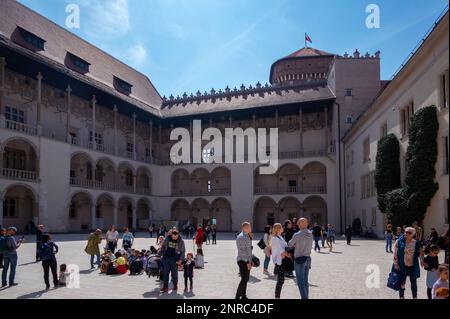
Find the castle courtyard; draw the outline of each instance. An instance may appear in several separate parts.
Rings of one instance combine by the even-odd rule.
[[[16,279],[18,286],[0,290],[0,299],[100,299],[139,299],[146,298],[153,299],[162,298],[185,299],[233,299],[239,280],[236,262],[236,246],[233,233],[219,233],[217,245],[204,245],[205,268],[194,270],[194,292],[184,293],[181,280],[179,292],[159,295],[160,284],[153,278],[148,278],[145,274],[138,276],[121,275],[107,276],[99,273],[97,269],[90,271],[88,255],[84,251],[87,234],[72,234],[54,235],[55,242],[59,245],[60,251],[57,255],[58,264],[62,263],[78,265],[80,270],[80,288],[61,288],[45,291],[42,264],[35,262],[33,237],[27,236],[26,241],[18,250],[19,258]],[[328,249],[323,249],[321,254],[312,251],[312,268],[310,274],[310,298],[315,299],[398,299],[397,293],[386,287],[387,278],[392,262],[392,254],[385,253],[384,241],[355,239],[349,247],[344,239],[338,239],[332,254],[328,253]],[[262,267],[252,269],[247,295],[252,299],[274,299],[276,276],[263,276]],[[380,272],[380,288],[366,288],[366,278],[371,274],[365,272],[368,265],[378,265]],[[287,279],[281,294],[281,299],[299,299],[299,293],[294,279]],[[134,248],[139,249],[148,249],[150,245],[154,245],[156,240],[145,233],[138,233]],[[418,299],[426,299],[425,273],[422,269],[421,277],[418,281]],[[255,254],[263,261],[263,252],[256,244],[262,235],[256,235],[253,244]],[[187,253],[193,250],[192,240],[185,240]],[[411,292],[407,283],[406,298],[411,298]],[[269,267],[269,271],[273,272],[273,262]],[[375,286],[377,280],[369,282]]]

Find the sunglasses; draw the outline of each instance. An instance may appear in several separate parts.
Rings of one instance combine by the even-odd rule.
[[[413,233],[409,231],[405,233],[411,235]]]

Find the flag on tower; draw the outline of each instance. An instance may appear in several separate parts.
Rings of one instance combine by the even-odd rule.
[[[308,34],[306,32],[305,34],[305,47],[307,47],[307,42],[312,43],[312,41]]]

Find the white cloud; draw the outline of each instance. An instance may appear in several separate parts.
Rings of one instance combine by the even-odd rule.
[[[147,60],[147,52],[145,48],[142,44],[137,44],[131,47],[130,47],[127,53],[127,57],[126,57],[130,64],[134,66],[135,67],[139,67],[143,65]]]

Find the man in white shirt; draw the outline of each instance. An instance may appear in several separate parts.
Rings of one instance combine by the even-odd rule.
[[[110,229],[110,230],[107,231],[106,236],[107,246],[110,251],[114,254],[116,249],[118,240],[119,238],[119,234],[117,230],[115,225],[112,225]]]

